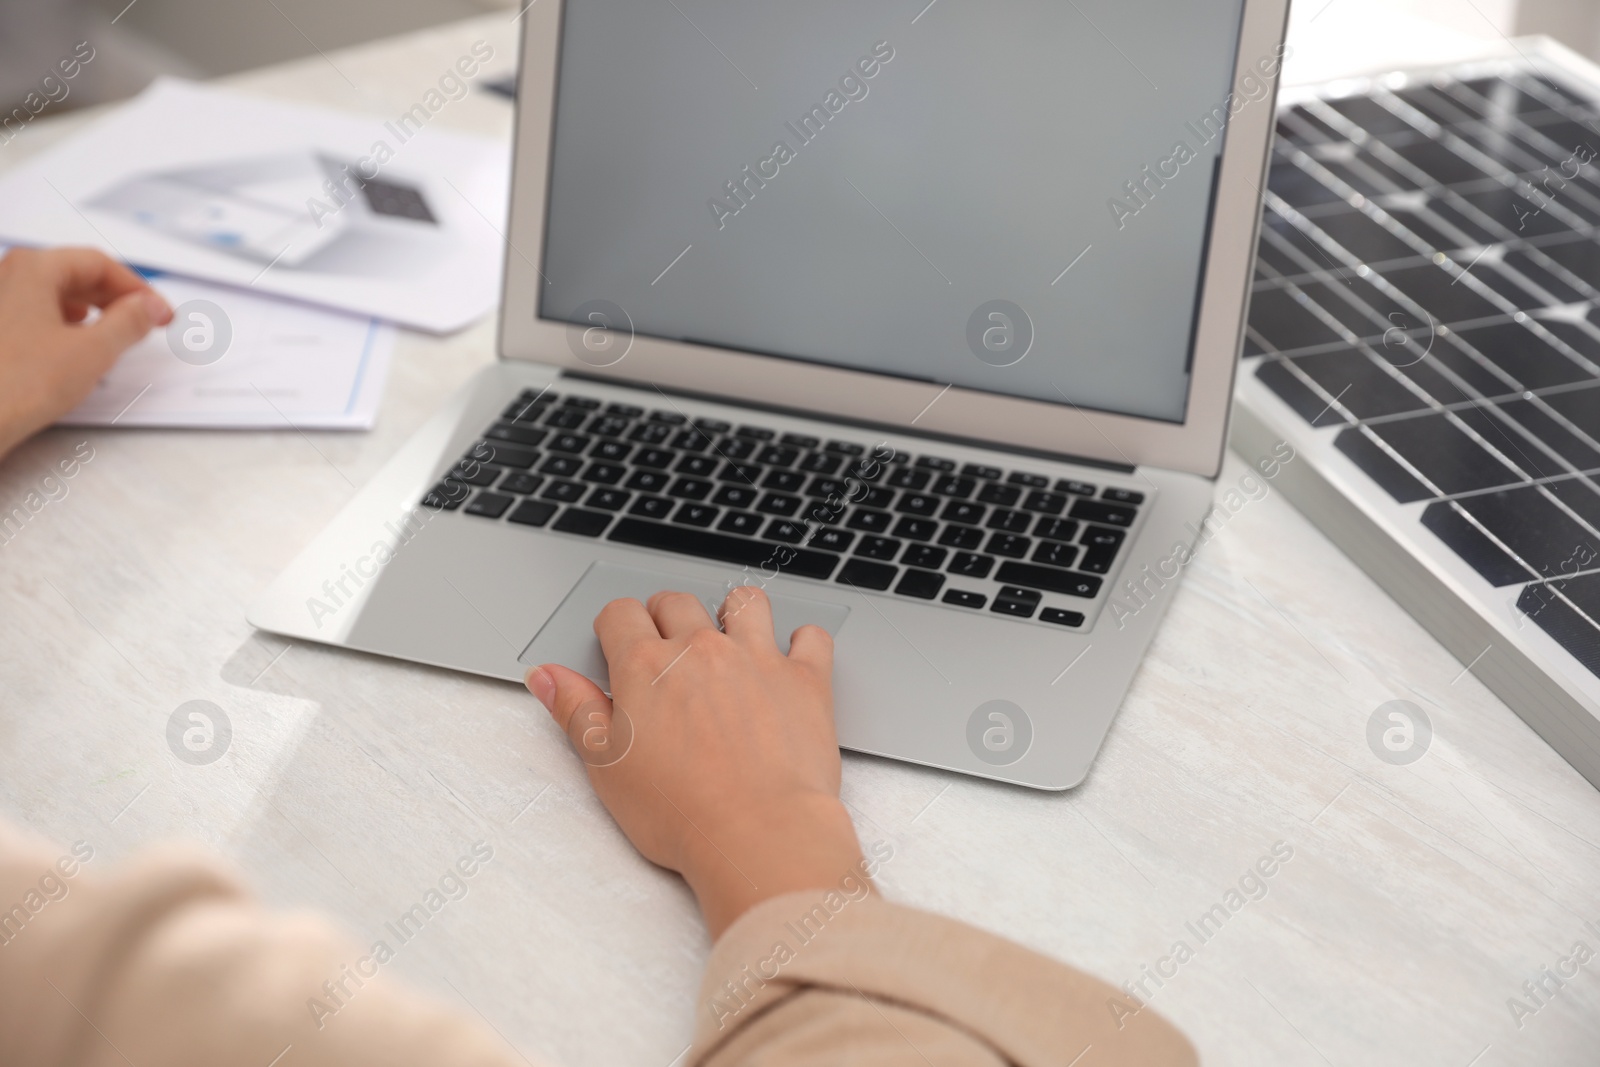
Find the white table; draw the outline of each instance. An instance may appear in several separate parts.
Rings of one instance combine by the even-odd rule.
[[[1581,940],[1600,950],[1600,796],[1286,503],[1275,493],[1244,508],[1197,557],[1087,784],[1052,796],[864,757],[846,756],[844,793],[864,838],[894,845],[881,880],[893,897],[976,923],[1122,983],[1184,940],[1195,953],[1154,996],[1215,1064],[1578,1065],[1600,1058],[1600,957],[1518,1030],[1506,1001]],[[475,840],[491,842],[495,858],[394,960],[390,970],[480,1014],[526,1055],[568,1065],[666,1067],[685,1050],[706,938],[686,888],[637,857],[593,798],[575,761],[536,703],[514,686],[282,640],[251,631],[243,607],[450,391],[493,355],[491,322],[450,338],[403,337],[377,429],[369,433],[49,431],[0,464],[0,510],[7,510],[85,439],[95,457],[0,555],[0,812],[62,841],[91,841],[98,868],[160,838],[194,837],[231,858],[272,904],[326,908],[366,944],[418,899]],[[235,78],[236,86],[276,97],[398,114],[479,36],[495,45],[497,69],[509,69],[515,46],[506,14]],[[1370,712],[1394,697],[1426,707],[1437,735],[1424,759],[1403,768],[1379,761],[1365,741]],[[194,698],[224,707],[234,731],[227,754],[205,767],[178,762],[165,741],[169,715]],[[1187,929],[1280,840],[1294,849],[1267,889],[1203,944]],[[501,98],[478,92],[439,116],[457,128],[506,136],[512,109]],[[41,122],[0,154],[8,166],[84,121],[73,116]],[[1328,33],[1376,35],[1360,0],[1343,0],[1316,24]],[[1246,467],[1231,455],[1222,482],[1235,484]]]

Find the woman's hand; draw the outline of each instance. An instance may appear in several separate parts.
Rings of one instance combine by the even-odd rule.
[[[46,250],[13,249],[0,262],[0,458],[29,436],[55,421],[83,400],[124,350],[142,338],[152,327],[169,323],[173,311],[135,272],[94,250],[73,248]],[[91,306],[102,310],[96,322],[85,324]]]
[[[761,589],[742,587],[731,593],[720,610],[725,633],[692,594],[663,591],[644,604],[630,598],[611,602],[594,624],[609,666],[614,703],[590,680],[561,666],[547,664],[528,673],[527,684],[563,728],[588,766],[591,784],[630,840],[649,860],[682,873],[697,896],[713,938],[755,903],[795,890],[834,888],[848,872],[860,877],[861,848],[839,796],[840,758],[834,733],[831,690],[832,638],[818,626],[797,629],[787,656],[776,645],[769,601]]]

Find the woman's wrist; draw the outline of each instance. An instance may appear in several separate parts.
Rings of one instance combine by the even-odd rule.
[[[713,941],[745,911],[766,900],[806,889],[836,889],[850,878],[864,882],[862,850],[847,811],[839,799],[817,792],[745,810],[706,829],[709,833],[690,826],[684,849],[683,875],[696,895]]]

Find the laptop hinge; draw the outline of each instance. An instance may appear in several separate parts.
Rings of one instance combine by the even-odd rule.
[[[1136,470],[1133,465],[1042,449],[1013,445],[845,416],[834,413],[819,413],[800,408],[673,387],[663,387],[656,383],[645,383],[563,368],[561,372],[563,377],[643,390],[652,388],[663,395],[744,407],[778,414],[817,420],[871,430],[876,430],[991,451],[1096,468],[1119,473],[1131,474]]]

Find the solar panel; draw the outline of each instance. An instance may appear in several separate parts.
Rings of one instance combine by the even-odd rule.
[[[1279,111],[1241,369],[1292,411],[1299,440],[1327,440],[1362,476],[1338,480],[1346,494],[1433,535],[1403,538],[1413,551],[1449,553],[1481,580],[1479,600],[1518,626],[1529,619],[1595,680],[1600,678],[1600,105],[1579,80],[1521,59],[1385,77],[1300,94]],[[1599,733],[1590,743],[1600,768]]]

